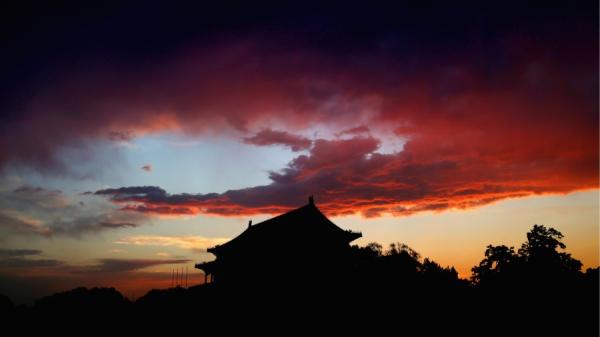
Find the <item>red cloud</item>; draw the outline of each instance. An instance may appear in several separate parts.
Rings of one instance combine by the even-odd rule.
[[[123,204],[125,209],[158,214],[203,214],[235,215],[265,213],[279,213],[304,203],[307,195],[316,195],[321,208],[331,215],[351,214],[359,212],[368,217],[378,216],[384,213],[395,215],[406,215],[424,211],[441,211],[454,208],[462,209],[480,206],[502,199],[545,193],[563,193],[584,188],[594,188],[598,183],[596,167],[585,156],[581,158],[581,166],[573,167],[577,162],[570,151],[565,153],[558,151],[550,160],[544,156],[530,158],[530,148],[525,147],[513,149],[511,160],[505,162],[494,155],[482,155],[477,151],[472,151],[474,145],[459,143],[446,146],[433,143],[427,138],[418,138],[407,143],[404,151],[391,154],[377,153],[379,141],[371,137],[356,137],[344,140],[316,140],[308,155],[301,155],[292,160],[283,171],[271,173],[272,184],[225,192],[221,194],[182,194],[172,195],[157,187],[130,187],[97,191],[98,195],[107,195],[116,203]],[[488,143],[487,149],[499,155],[506,151],[503,146],[495,147]],[[421,157],[421,147],[429,143],[430,156]]]
[[[311,145],[311,140],[307,138],[289,133],[284,131],[277,131],[269,129],[264,129],[251,137],[247,137],[243,138],[244,143],[262,146],[275,145],[281,145],[290,147],[291,150],[295,152],[308,149]]]
[[[283,145],[295,150],[309,149],[309,153],[297,156],[283,170],[270,173],[271,184],[215,194],[169,194],[161,189],[133,191],[129,188],[101,192],[126,208],[148,213],[173,214],[211,213],[229,215],[279,211],[302,204],[307,195],[316,194],[321,207],[331,213],[345,214],[357,211],[372,217],[386,212],[398,215],[426,211],[474,207],[502,199],[541,193],[561,193],[598,187],[598,85],[597,40],[594,20],[570,24],[565,20],[566,30],[547,22],[541,25],[554,38],[551,44],[539,38],[545,34],[503,34],[493,41],[454,48],[449,53],[403,53],[388,45],[385,36],[367,49],[350,53],[329,51],[292,44],[279,48],[266,37],[215,41],[210,47],[181,49],[161,62],[161,67],[92,67],[87,71],[74,72],[31,94],[19,113],[7,116],[0,125],[0,165],[18,162],[42,168],[57,168],[56,151],[63,147],[85,146],[87,139],[122,139],[154,132],[175,131],[195,135],[220,134],[258,145]],[[338,140],[318,139],[312,141],[296,135],[299,131],[304,134],[315,129],[346,136]],[[382,148],[392,132],[404,145],[400,152],[391,153]]]
[[[335,135],[339,137],[345,135],[358,135],[362,134],[367,133],[371,130],[368,127],[363,125],[364,126],[358,126],[343,130]]]
[[[112,141],[121,142],[129,142],[135,139],[135,134],[131,131],[110,131],[108,134],[108,139]]]
[[[131,69],[125,77],[121,69],[99,69],[77,72],[34,94],[20,110],[19,118],[9,118],[0,124],[0,165],[16,162],[42,168],[66,169],[55,155],[59,148],[85,146],[88,139],[110,139],[124,141],[149,133],[169,130],[194,134],[229,133],[233,138],[252,130],[261,130],[255,136],[245,136],[245,141],[254,144],[282,144],[297,150],[308,148],[310,141],[292,133],[323,125],[345,135],[365,131],[367,126],[375,136],[383,129],[395,128],[401,136],[422,138],[423,156],[440,146],[446,146],[448,151],[459,142],[480,146],[504,146],[507,152],[517,142],[526,147],[532,141],[545,143],[551,150],[559,136],[561,146],[573,141],[597,144],[597,73],[596,50],[577,42],[564,41],[559,52],[534,40],[510,38],[500,46],[504,63],[484,66],[476,58],[478,49],[465,51],[440,62],[434,59],[423,59],[408,69],[401,59],[389,58],[383,51],[345,58],[307,50],[290,49],[286,52],[270,53],[268,41],[240,41],[224,43],[205,50],[185,50],[166,61],[160,69]],[[377,61],[376,66],[368,63],[356,67],[354,58]],[[271,131],[270,125],[281,125],[280,131]],[[495,152],[477,149],[483,155]]]

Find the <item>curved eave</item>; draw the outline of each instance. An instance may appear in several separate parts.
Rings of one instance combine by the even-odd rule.
[[[221,246],[222,245],[218,245],[207,249],[207,252],[211,253],[216,255],[220,250]]]
[[[347,234],[348,232],[347,238],[348,236],[348,242],[351,242],[362,237],[362,233],[360,232],[354,232],[348,231]]]
[[[244,244],[247,240],[252,240],[258,231],[265,230],[265,226],[269,227],[275,225],[285,226],[287,222],[298,223],[304,221],[318,223],[326,233],[328,235],[349,243],[363,236],[360,232],[353,232],[349,230],[344,230],[336,225],[323,214],[312,201],[308,204],[299,208],[264,221],[248,228],[241,233],[236,237],[225,243],[207,249],[208,252],[217,255],[227,254],[227,251],[235,251],[237,247]]]
[[[202,270],[206,273],[210,273],[214,271],[216,269],[216,265],[215,261],[209,261],[211,262],[206,262],[195,264],[195,268],[198,269]]]

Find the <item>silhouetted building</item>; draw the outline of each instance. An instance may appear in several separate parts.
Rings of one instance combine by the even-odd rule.
[[[349,243],[363,235],[359,233],[341,229],[327,218],[315,205],[311,196],[307,205],[254,225],[250,221],[247,229],[235,238],[223,244],[207,249],[217,257],[214,261],[197,264],[196,268],[205,271],[205,282],[215,282],[219,284],[261,284],[284,281],[289,285],[289,281],[306,282],[322,280],[333,275],[344,275],[340,271],[349,264],[351,251]]]

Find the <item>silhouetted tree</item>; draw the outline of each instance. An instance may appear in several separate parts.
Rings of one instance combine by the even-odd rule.
[[[515,252],[513,247],[508,247],[504,245],[499,246],[487,245],[485,253],[485,257],[478,266],[472,268],[472,276],[471,278],[474,283],[480,284],[494,281],[499,275],[511,272],[510,269],[514,269],[516,264],[518,263],[519,257]]]
[[[527,233],[527,240],[519,250],[519,256],[532,268],[539,272],[539,268],[551,272],[564,272],[571,273],[580,271],[582,266],[581,262],[571,257],[569,253],[556,251],[559,249],[565,249],[566,245],[561,240],[563,237],[562,233],[553,228],[547,228],[542,225],[534,225],[533,229]]]
[[[590,271],[585,274],[580,272],[582,264],[568,253],[559,250],[567,248],[562,241],[563,235],[558,230],[535,224],[527,234],[527,240],[516,253],[513,247],[489,245],[486,249],[485,258],[473,268],[472,281],[475,285],[476,295],[474,302],[477,307],[486,307],[484,312],[474,314],[481,315],[478,320],[485,320],[491,317],[505,317],[510,311],[513,316],[508,320],[515,326],[521,326],[522,331],[536,335],[597,335],[598,321],[598,293],[597,272]]]
[[[421,265],[420,272],[423,280],[426,286],[442,291],[448,290],[448,288],[458,286],[462,284],[459,280],[458,274],[454,267],[443,267],[434,261],[426,257]]]
[[[392,279],[397,279],[402,278],[406,280],[415,276],[419,271],[421,267],[421,264],[419,260],[420,254],[405,244],[399,243],[391,243],[388,249],[381,258],[382,264],[386,275]]]
[[[450,279],[458,279],[458,274],[454,267],[442,267],[437,263],[429,258],[425,258],[422,264],[421,268],[421,272],[427,275],[431,275],[440,276],[446,277]]]
[[[379,256],[383,255],[383,248],[381,244],[374,242],[370,242],[372,243],[367,244],[365,248],[372,251],[377,255],[375,256]]]
[[[220,319],[238,322],[262,322],[266,318],[299,326],[332,326],[339,332],[341,324],[329,314],[334,311],[346,322],[360,322],[367,327],[378,326],[393,328],[402,324],[402,332],[409,335],[439,335],[451,333],[450,328],[479,336],[493,332],[505,334],[516,333],[531,336],[598,336],[598,267],[581,273],[581,263],[560,249],[566,248],[562,242],[563,234],[552,228],[535,225],[527,234],[527,240],[518,251],[509,246],[487,246],[484,259],[473,270],[472,283],[460,279],[454,267],[444,267],[429,258],[421,259],[418,252],[404,244],[392,243],[387,250],[377,243],[351,247],[350,264],[342,263],[334,268],[337,278],[332,279],[316,274],[299,282],[275,284],[256,282],[250,288],[214,283],[185,288],[152,290],[132,304],[113,288],[78,288],[38,300],[33,307],[17,308],[0,295],[0,308],[27,323],[50,317],[56,323],[67,317],[99,326],[106,324],[154,327],[159,322],[167,323],[194,322],[209,326]],[[256,311],[258,302],[262,307]]]
[[[67,291],[54,294],[35,301],[35,309],[42,310],[52,311],[57,309],[77,311],[84,310],[101,310],[104,308],[109,308],[113,309],[127,306],[131,303],[114,288],[93,288],[89,289],[84,287],[80,287]]]
[[[592,284],[597,286],[599,284],[600,268],[600,267],[595,267],[597,268],[588,268],[584,274],[584,278],[590,282]]]
[[[12,311],[14,309],[14,305],[10,298],[9,297],[2,294],[0,294],[0,313],[4,313]]]
[[[388,250],[386,251],[385,255],[397,255],[406,254],[415,260],[419,261],[420,257],[420,254],[416,251],[407,245],[402,243],[391,243]],[[381,245],[378,246],[381,247]]]
[[[356,262],[368,260],[373,260],[383,255],[383,250],[381,245],[377,243],[372,242],[363,247],[356,245],[352,245],[351,248],[354,258]]]
[[[565,244],[561,241],[563,234],[554,228],[548,228],[542,225],[535,225],[527,234],[527,240],[515,254],[514,247],[488,245],[485,252],[485,257],[478,266],[472,268],[472,281],[477,284],[503,283],[505,285],[515,282],[523,284],[538,284],[542,278],[544,284],[550,284],[568,280],[568,278],[578,277],[582,266],[581,262],[571,257],[569,253],[557,251],[566,248]]]

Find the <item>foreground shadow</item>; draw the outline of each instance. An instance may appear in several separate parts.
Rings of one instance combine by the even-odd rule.
[[[386,249],[374,242],[364,247],[349,246],[361,234],[342,230],[333,224],[319,211],[312,200],[306,206],[248,228],[239,236],[226,244],[210,249],[217,257],[215,261],[197,265],[208,274],[210,283],[185,289],[181,287],[151,291],[133,303],[113,289],[77,289],[43,298],[30,307],[13,307],[6,298],[2,300],[2,312],[13,322],[51,321],[58,330],[66,327],[59,322],[66,317],[77,322],[101,327],[116,326],[140,330],[151,330],[159,326],[184,328],[193,331],[235,331],[241,327],[247,332],[275,332],[279,334],[362,333],[371,335],[381,331],[410,335],[466,335],[597,336],[599,320],[598,303],[599,268],[581,271],[582,264],[563,250],[562,234],[554,229],[536,225],[527,234],[527,239],[518,250],[505,246],[488,246],[479,265],[474,266],[471,280],[460,279],[454,268],[441,266],[403,244],[393,244]]]

